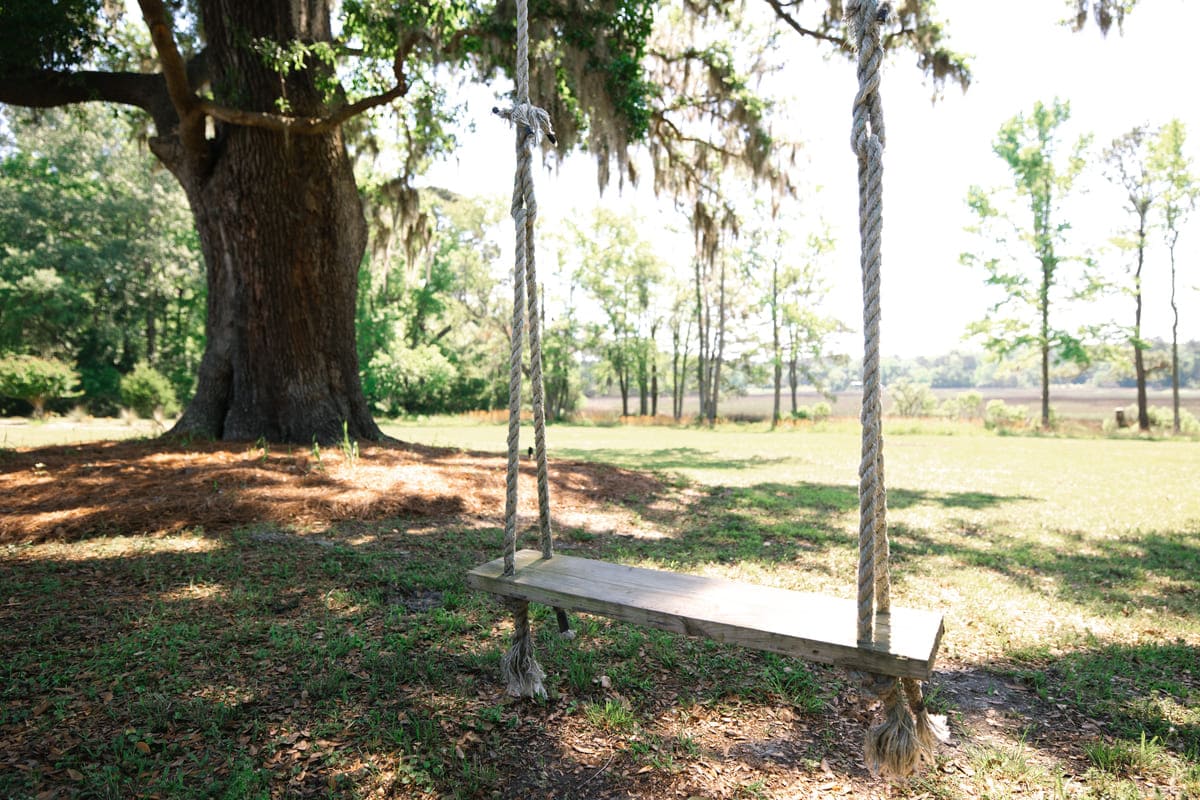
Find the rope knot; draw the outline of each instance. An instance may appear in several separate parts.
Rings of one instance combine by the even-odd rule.
[[[857,73],[859,81],[859,89],[854,101],[852,139],[852,148],[862,161],[866,161],[877,155],[871,141],[877,138],[880,151],[884,143],[884,132],[882,106],[879,94],[880,74],[883,52],[881,27],[891,14],[891,3],[874,0],[850,0],[846,7],[846,18],[852,44],[858,54]]]
[[[548,112],[541,108],[528,103],[519,103],[508,108],[493,107],[492,112],[513,125],[518,126],[525,131],[527,136],[532,136],[535,144],[539,143],[542,136],[549,140],[551,144],[558,144]]]

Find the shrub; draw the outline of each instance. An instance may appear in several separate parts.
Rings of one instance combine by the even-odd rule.
[[[132,371],[121,378],[119,391],[122,404],[136,412],[140,417],[149,418],[158,412],[166,416],[173,416],[178,412],[179,408],[174,389],[167,377],[146,363],[140,361]]]
[[[1173,430],[1173,411],[1171,407],[1161,406],[1148,406],[1147,412],[1152,430],[1169,431]],[[1180,407],[1180,430],[1182,434],[1193,435],[1200,434],[1200,421],[1188,409]],[[1131,427],[1136,430],[1138,417],[1136,404],[1132,404],[1125,408],[1125,417]]]
[[[121,405],[120,386],[122,376],[115,366],[105,363],[83,363],[80,369],[80,382],[85,401],[91,413],[100,416],[116,416]]]
[[[832,408],[829,402],[819,401],[812,406],[811,413],[812,419],[816,421],[822,421],[829,418],[832,412]]]
[[[960,393],[953,398],[946,401],[944,407],[947,415],[957,419],[964,419],[971,420],[979,418],[983,411],[983,397],[978,391],[973,390]]]
[[[79,374],[64,362],[30,356],[18,355],[0,359],[0,394],[25,401],[32,405],[35,418],[40,419],[45,416],[45,405],[48,400],[79,396],[73,388],[79,381]]]
[[[369,398],[386,413],[431,413],[441,411],[451,388],[458,376],[457,369],[437,347],[422,345],[414,349],[400,348],[391,352],[380,351],[372,358],[364,375],[364,388]]]
[[[985,427],[992,429],[1006,430],[1025,425],[1028,423],[1029,412],[1026,406],[1008,406],[1003,400],[993,399],[987,403],[984,414]]]
[[[893,412],[900,416],[907,417],[928,416],[932,414],[937,407],[937,400],[929,385],[913,382],[906,378],[894,382],[889,388],[893,403]]]

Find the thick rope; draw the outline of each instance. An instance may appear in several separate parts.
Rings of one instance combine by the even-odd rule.
[[[530,377],[532,392],[540,531],[543,556],[549,558],[553,557],[553,540],[551,524],[547,450],[546,445],[546,421],[541,343],[541,316],[539,312],[536,270],[534,227],[537,211],[530,165],[531,156],[526,145],[523,169],[523,189],[525,210],[526,250],[525,288],[528,305],[528,318],[531,366]]]
[[[546,697],[546,692],[543,683],[545,674],[535,658],[532,633],[530,629],[528,613],[528,603],[523,601],[513,601],[511,605],[514,613],[514,633],[510,649],[502,656],[501,663],[502,677],[506,684],[506,691],[513,697]]]
[[[875,615],[890,613],[890,548],[888,537],[883,453],[880,342],[882,239],[882,160],[885,141],[882,106],[879,90],[883,55],[881,27],[890,12],[890,5],[873,0],[848,0],[846,12],[852,39],[856,47],[859,87],[853,107],[852,146],[858,158],[858,169],[864,340],[862,427],[862,456],[860,464],[860,506],[857,639],[862,644],[876,644]],[[937,740],[945,738],[945,728],[927,713],[919,680],[868,674],[863,688],[883,701],[885,720],[868,731],[864,743],[865,762],[872,773],[901,777],[909,775],[932,756]]]
[[[884,139],[882,108],[879,92],[882,57],[881,24],[889,9],[877,5],[876,0],[850,0],[846,12],[858,53],[859,89],[854,103],[852,145],[858,159],[860,227],[864,325],[863,402],[861,412],[862,434],[862,459],[860,463],[860,510],[858,596],[858,640],[864,643],[874,639],[874,616],[876,611],[887,611],[890,606],[890,591],[887,567],[888,547],[882,449],[882,409],[879,343],[882,218],[882,158]]]
[[[516,127],[516,161],[511,209],[515,232],[514,296],[512,344],[510,356],[510,392],[507,483],[504,550],[505,575],[511,576],[515,570],[520,434],[522,332],[526,319],[522,308],[527,302],[530,349],[540,536],[543,555],[549,559],[553,554],[547,455],[545,436],[545,410],[540,327],[540,315],[538,311],[534,237],[534,227],[537,213],[532,164],[532,147],[544,134],[553,141],[554,137],[548,113],[529,103],[528,50],[528,0],[517,0],[517,43],[516,104],[510,109],[493,108],[494,112]]]
[[[515,242],[516,250],[513,285],[514,291],[510,359],[509,421],[507,442],[508,456],[506,480],[505,531],[504,540],[504,575],[511,577],[515,571],[515,556],[518,520],[518,493],[522,363],[524,316],[524,288],[525,232],[523,208],[518,210],[514,199],[514,219],[517,231]],[[518,146],[518,155],[522,152]]]
[[[515,127],[516,163],[511,209],[514,224],[515,244],[512,332],[510,358],[510,390],[504,550],[504,576],[514,576],[518,520],[518,494],[523,330],[526,323],[524,308],[528,303],[528,314],[539,514],[542,550],[546,559],[553,555],[545,426],[545,409],[534,239],[534,227],[537,213],[532,164],[532,147],[543,134],[554,141],[548,113],[529,103],[529,32],[527,0],[517,0],[517,35],[516,102],[511,109],[492,109]],[[544,673],[536,660],[529,623],[528,602],[514,602],[514,641],[502,660],[502,673],[509,693],[515,696],[545,696]],[[557,609],[561,633],[571,635],[565,613]]]

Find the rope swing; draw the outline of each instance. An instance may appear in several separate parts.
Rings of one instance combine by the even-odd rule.
[[[518,518],[518,492],[523,334],[525,323],[524,307],[527,301],[538,501],[542,556],[549,560],[553,555],[545,429],[545,411],[535,258],[534,228],[537,212],[532,169],[532,148],[544,134],[553,142],[554,136],[548,113],[544,109],[531,105],[529,95],[529,63],[528,0],[517,0],[517,21],[516,103],[509,109],[492,109],[516,128],[516,162],[511,209],[515,232],[514,294],[510,357],[510,379],[504,547],[504,577],[514,576]],[[508,694],[519,697],[545,697],[544,672],[536,660],[529,623],[527,600],[512,600],[509,604],[514,614],[515,628],[511,647],[502,659],[501,667]],[[558,613],[563,635],[569,635],[563,612]]]
[[[845,667],[861,677],[864,689],[883,701],[885,720],[865,734],[865,760],[871,773],[902,777],[915,771],[945,736],[944,727],[926,712],[921,681],[930,678],[943,631],[940,613],[891,607],[883,454],[879,344],[882,195],[883,114],[880,100],[881,28],[889,8],[875,0],[849,0],[846,7],[849,30],[857,51],[859,88],[854,104],[852,142],[858,161],[865,350],[857,601],[734,582],[720,578],[673,573],[554,554],[550,518],[540,324],[535,265],[534,226],[537,214],[532,171],[532,149],[543,135],[554,141],[548,114],[529,100],[528,0],[517,0],[516,98],[512,108],[493,110],[516,128],[516,166],[511,211],[515,229],[507,471],[503,556],[469,571],[467,585],[502,597],[514,613],[514,635],[500,666],[510,696],[545,697],[544,672],[536,660],[529,620],[530,601],[556,607],[561,634],[571,637],[564,609],[571,608],[628,622]],[[517,550],[522,361],[525,329],[529,339],[541,551]]]
[[[879,89],[883,54],[881,28],[891,8],[874,0],[849,0],[846,9],[847,20],[856,51],[859,87],[853,106],[852,147],[858,158],[860,257],[863,292],[864,358],[863,364],[862,441],[859,494],[860,502],[857,633],[860,644],[876,643],[875,619],[891,613],[886,491],[884,481],[880,355],[880,289],[882,225],[882,159],[885,142],[883,113]],[[915,771],[923,759],[931,759],[936,741],[946,739],[945,728],[926,712],[920,680],[868,673],[863,687],[884,702],[885,720],[867,732],[864,749],[866,764],[872,773],[903,777]]]

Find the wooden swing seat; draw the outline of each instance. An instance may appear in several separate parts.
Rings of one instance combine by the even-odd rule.
[[[504,578],[502,557],[469,571],[466,582],[474,589],[509,598],[595,614],[641,625],[863,671],[922,680],[930,679],[943,630],[942,615],[926,611],[892,607],[890,614],[876,614],[874,642],[856,642],[856,606],[855,601],[715,578],[641,568],[564,555],[545,560],[539,551],[527,549],[516,552],[516,575]]]

